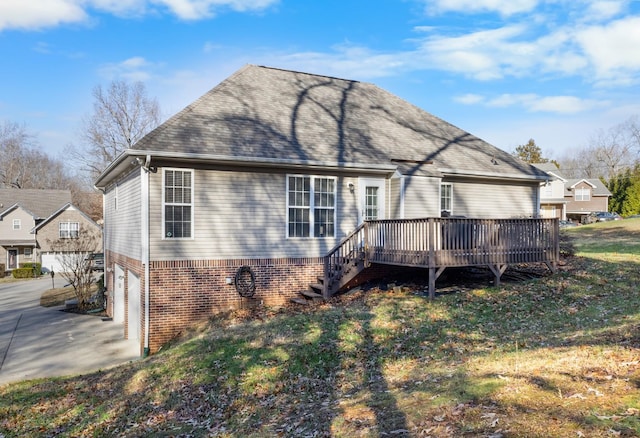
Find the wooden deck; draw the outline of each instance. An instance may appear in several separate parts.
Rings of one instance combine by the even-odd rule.
[[[429,273],[429,294],[432,299],[435,294],[435,281],[447,267],[488,266],[495,275],[495,284],[499,285],[501,276],[510,264],[529,263],[545,263],[553,273],[559,259],[559,224],[557,219],[477,219],[455,218],[427,218],[419,219],[366,221],[346,238],[325,257],[324,275],[321,286],[322,295],[328,299],[361,272],[373,264],[380,264],[426,268]]]

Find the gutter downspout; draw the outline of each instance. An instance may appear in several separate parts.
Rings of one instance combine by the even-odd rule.
[[[142,248],[142,262],[144,266],[144,332],[143,357],[148,357],[150,353],[150,331],[149,327],[150,319],[150,312],[149,308],[150,302],[150,285],[149,276],[150,272],[149,265],[150,254],[149,219],[149,177],[151,156],[147,154],[145,164],[141,169],[141,194]]]

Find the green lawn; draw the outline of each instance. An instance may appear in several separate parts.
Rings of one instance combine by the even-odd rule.
[[[572,238],[578,255],[565,259],[557,274],[523,282],[506,282],[499,288],[456,287],[457,292],[441,294],[433,302],[411,291],[397,292],[372,289],[354,292],[326,304],[308,309],[237,311],[217,317],[146,360],[83,376],[25,382],[0,387],[0,436],[215,436],[230,437],[311,436],[554,437],[607,437],[640,435],[640,220],[627,220],[563,230]],[[417,280],[414,288],[423,289]]]

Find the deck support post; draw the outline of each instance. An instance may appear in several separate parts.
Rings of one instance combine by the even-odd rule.
[[[435,297],[435,282],[446,268],[446,267],[442,266],[438,268],[429,268],[429,291],[428,289],[430,299],[434,299]]]
[[[488,266],[493,273],[494,273],[495,279],[494,284],[496,287],[500,286],[500,282],[501,276],[506,270],[508,266],[508,264],[489,264]]]

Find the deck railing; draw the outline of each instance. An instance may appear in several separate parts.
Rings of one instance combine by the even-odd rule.
[[[553,271],[559,258],[559,231],[557,219],[477,219],[455,218],[425,218],[419,219],[367,221],[363,224],[331,251],[325,259],[325,286],[323,292],[326,298],[336,292],[346,281],[343,276],[346,270],[350,272],[349,278],[354,276],[353,270],[360,271],[372,263],[430,268],[430,294],[433,295],[435,279],[446,267],[477,266],[489,266],[496,275],[497,282],[508,264],[543,262]]]

